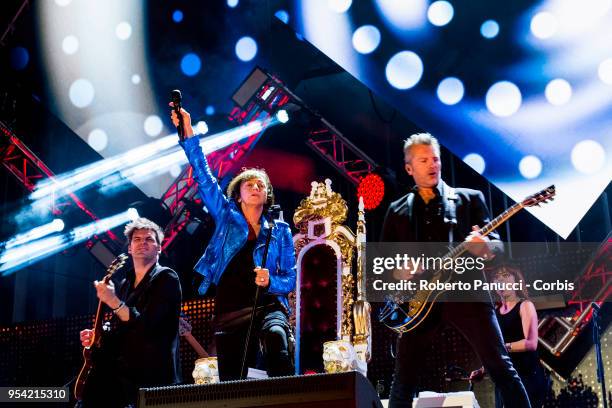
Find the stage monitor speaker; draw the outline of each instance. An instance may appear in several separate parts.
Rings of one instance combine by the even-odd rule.
[[[179,407],[183,408],[198,407],[214,408],[223,407],[298,407],[337,408],[342,407],[377,408],[382,406],[377,394],[369,381],[357,372],[272,378],[255,380],[233,381],[202,385],[185,385],[139,389],[138,407]]]

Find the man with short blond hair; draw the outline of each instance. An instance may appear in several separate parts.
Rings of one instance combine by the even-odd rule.
[[[438,242],[447,245],[454,242],[469,241],[477,245],[468,246],[473,255],[489,258],[494,257],[488,238],[479,234],[479,227],[489,222],[489,215],[482,192],[470,189],[449,187],[441,178],[440,148],[437,139],[426,132],[410,136],[404,143],[405,170],[414,180],[415,186],[408,194],[391,204],[385,218],[381,241],[392,242]],[[438,301],[423,322],[414,329],[401,335],[397,343],[396,362],[390,398],[390,407],[412,407],[412,400],[417,391],[420,369],[425,366],[425,352],[444,324],[451,324],[465,336],[479,356],[484,366],[503,395],[505,407],[530,407],[525,390],[505,348],[491,301],[461,302],[448,300],[443,302]],[[499,238],[494,232],[492,238]]]

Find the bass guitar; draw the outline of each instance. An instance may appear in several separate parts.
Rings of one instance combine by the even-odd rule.
[[[89,376],[93,368],[94,364],[92,360],[92,355],[96,349],[101,348],[101,340],[103,329],[104,318],[103,309],[103,303],[100,301],[97,308],[94,325],[92,332],[91,342],[89,346],[83,348],[83,353],[84,363],[77,378],[74,388],[74,395],[77,400],[81,400],[83,396],[84,390]],[[107,285],[113,274],[119,269],[124,266],[128,258],[127,254],[121,254],[111,262],[102,281]]]
[[[446,290],[428,289],[419,289],[421,290],[406,291],[393,300],[388,300],[379,313],[379,321],[389,328],[401,334],[413,330],[422,323],[430,312],[436,300]],[[479,231],[483,237],[489,234],[523,208],[537,206],[541,203],[552,201],[556,193],[554,184],[553,185],[515,204],[483,227]],[[446,283],[451,281],[455,275],[451,270],[444,269],[430,272],[427,280],[431,283],[439,282]],[[443,256],[443,260],[449,259],[453,260],[467,251],[468,242],[463,242],[455,247]],[[435,287],[440,286],[433,284],[426,287]]]

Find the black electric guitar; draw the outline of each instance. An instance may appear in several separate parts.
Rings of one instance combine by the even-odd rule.
[[[401,301],[389,300],[381,310],[379,314],[379,321],[391,329],[399,333],[403,333],[411,331],[423,322],[431,310],[436,300],[445,290],[426,290],[405,291],[400,295]],[[552,201],[556,193],[554,184],[514,205],[480,229],[479,231],[482,236],[488,235],[506,221],[523,208],[537,206],[541,203]],[[450,270],[443,269],[431,273],[428,279],[429,282],[450,282],[455,274]],[[455,247],[442,257],[442,259],[455,259],[467,251],[467,242],[463,242]]]
[[[76,381],[74,388],[74,395],[77,400],[81,400],[83,396],[84,390],[89,376],[94,366],[92,355],[95,349],[99,349],[101,346],[101,340],[103,329],[104,318],[103,309],[103,303],[99,301],[94,323],[93,332],[90,345],[83,348],[83,354],[84,362]],[[125,264],[129,256],[125,254],[121,254],[111,262],[102,281],[107,285],[113,274]]]

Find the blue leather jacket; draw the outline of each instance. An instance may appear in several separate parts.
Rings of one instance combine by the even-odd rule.
[[[230,261],[247,241],[248,233],[248,226],[244,216],[234,200],[229,200],[223,193],[216,179],[212,174],[200,146],[198,137],[191,137],[180,143],[184,150],[193,169],[194,177],[198,183],[199,194],[216,224],[214,233],[203,255],[197,263],[194,269],[204,277],[198,291],[201,295],[205,294],[211,283],[218,284],[222,275]],[[270,222],[262,213],[261,228],[253,254],[254,264],[261,266],[266,238],[271,233],[271,238],[265,268],[269,270],[270,278],[270,283],[267,289],[268,293],[277,295],[281,303],[290,311],[286,294],[295,289],[296,275],[295,254],[291,230],[288,224],[282,221]]]

